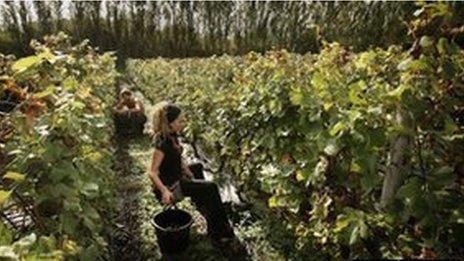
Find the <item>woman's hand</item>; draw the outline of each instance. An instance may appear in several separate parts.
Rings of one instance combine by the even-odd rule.
[[[165,204],[172,204],[174,199],[173,193],[170,190],[166,189],[162,194],[162,202]]]
[[[188,179],[190,180],[194,178],[194,174],[193,173],[190,169],[185,163],[183,159],[181,163],[181,164],[183,171],[183,176]]]
[[[185,171],[184,175],[187,179],[191,179],[190,180],[194,178],[194,174],[189,170],[187,171]]]

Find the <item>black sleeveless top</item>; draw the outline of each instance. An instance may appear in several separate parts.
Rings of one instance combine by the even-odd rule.
[[[164,157],[159,168],[159,176],[164,185],[168,187],[172,185],[177,181],[181,179],[182,175],[181,157],[182,153],[182,149],[178,141],[178,135],[175,133],[171,133],[168,137],[164,137],[161,135],[156,135],[154,139],[154,147],[164,153]]]

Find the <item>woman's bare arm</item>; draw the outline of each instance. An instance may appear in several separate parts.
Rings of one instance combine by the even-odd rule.
[[[139,111],[144,112],[145,109],[143,104],[140,100],[136,99],[135,98],[136,109]]]
[[[155,149],[153,154],[151,167],[150,172],[150,177],[155,186],[163,193],[170,190],[163,184],[163,183],[159,177],[159,168],[164,157],[164,153],[161,151],[157,149]]]
[[[124,105],[122,101],[119,101],[113,108],[113,114],[119,114],[123,112],[124,112]]]
[[[164,157],[164,153],[162,151],[155,149],[154,153],[153,154],[152,164],[150,172],[150,177],[152,181],[159,190],[161,191],[162,195],[162,202],[166,204],[170,204],[173,203],[173,199],[174,199],[172,192],[165,186],[159,177],[159,167]]]

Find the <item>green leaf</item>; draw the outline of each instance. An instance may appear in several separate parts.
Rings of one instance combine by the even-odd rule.
[[[83,212],[84,210],[85,215],[93,220],[99,220],[100,216],[96,209],[89,204],[85,204],[83,207]]]
[[[297,172],[296,170],[296,177],[297,181],[302,182],[300,181],[305,181],[307,178],[308,174],[309,173],[302,170],[298,170]]]
[[[433,67],[431,64],[433,63],[433,59],[429,57],[425,56],[422,56],[421,58],[414,60],[409,64],[409,68],[411,71],[425,73],[429,73]]]
[[[423,36],[420,40],[420,45],[425,48],[427,48],[433,45],[434,43],[434,42],[433,38],[432,38],[428,36]]]
[[[447,60],[443,62],[442,68],[443,72],[443,76],[447,79],[451,80],[452,79],[456,76],[456,72],[457,73],[453,63]]]
[[[364,170],[361,177],[361,185],[363,189],[367,192],[369,192],[379,184],[381,180],[381,176],[378,173],[376,168],[377,164],[377,158],[378,157],[373,154],[369,155],[370,154],[364,154],[362,158],[360,158],[361,168]]]
[[[399,63],[399,65],[397,67],[398,70],[403,71],[408,69],[410,65],[413,60],[413,58],[412,57],[408,57],[408,58]]]
[[[442,37],[443,38],[440,38],[437,44],[437,48],[438,52],[442,55],[446,55],[444,54],[448,53],[449,47],[448,41],[447,39]]]
[[[338,233],[340,232],[350,224],[351,220],[350,218],[346,217],[341,217],[343,218],[338,218],[340,219],[336,222],[335,227],[333,231],[336,233]]]
[[[79,85],[79,84],[76,79],[72,77],[68,77],[62,83],[65,90],[75,90]]]
[[[85,108],[85,104],[79,101],[73,101],[72,104],[73,107],[76,108],[80,110],[84,108]]]
[[[454,169],[450,166],[443,166],[433,171],[431,175],[429,177],[429,183],[436,189],[440,189],[445,188],[452,185],[456,179],[456,174],[455,176]]]
[[[350,246],[351,245],[355,244],[358,240],[359,238],[359,227],[357,226],[352,230],[349,242]]]
[[[425,199],[423,194],[417,194],[412,197],[412,200],[410,204],[410,210],[412,215],[418,218],[423,218],[427,216],[427,215],[431,213],[430,210],[428,203]]]
[[[445,120],[445,130],[446,134],[451,135],[455,132],[459,130],[459,128],[450,117],[446,117]]]
[[[417,195],[421,195],[421,189],[422,183],[420,179],[418,178],[413,178],[408,181],[401,187],[400,188],[397,193],[397,197],[402,198],[409,200],[413,198]]]
[[[82,211],[82,208],[79,202],[80,201],[76,201],[66,200],[64,203],[64,205],[65,211],[69,211],[71,212],[78,213]]]
[[[304,96],[300,88],[294,88],[289,94],[291,103],[294,105],[301,105],[303,104]]]
[[[8,245],[12,243],[13,239],[13,238],[12,234],[2,222],[0,222],[0,245]]]
[[[361,238],[367,238],[368,236],[368,228],[364,221],[362,220],[359,221],[359,226],[360,230],[359,228]]]
[[[87,248],[83,251],[82,250],[81,256],[81,260],[97,260],[100,258],[98,248],[93,244]]]
[[[329,134],[332,136],[334,136],[338,134],[338,133],[346,128],[346,124],[344,122],[340,121],[338,123],[334,125],[332,129],[330,130]]]
[[[82,189],[82,194],[90,198],[94,198],[94,197],[98,196],[99,188],[99,186],[95,183],[85,183]]]
[[[3,260],[19,260],[19,256],[15,253],[13,247],[11,246],[0,246],[0,259]]]
[[[441,176],[446,175],[453,172],[453,167],[449,166],[443,166],[439,168],[434,171],[434,174],[438,176]]]
[[[57,88],[53,85],[51,85],[44,90],[44,91],[36,93],[34,96],[37,98],[43,98],[48,96],[54,93],[56,89]]]
[[[66,212],[61,215],[60,219],[62,226],[63,232],[67,233],[68,234],[72,234],[76,233],[76,230],[79,224],[79,221],[77,217],[70,213],[66,213]]]
[[[406,84],[399,84],[401,85],[397,88],[387,93],[389,94],[386,95],[393,97],[397,98],[397,99],[401,98],[402,94],[407,90],[410,89],[410,86]]]
[[[8,171],[3,177],[4,179],[8,179],[12,180],[16,182],[20,182],[24,181],[25,177],[25,175],[23,174],[11,171]]]
[[[17,241],[13,244],[15,248],[19,249],[21,252],[21,250],[25,250],[31,246],[37,241],[37,237],[35,233],[31,233],[30,235],[24,237]]]
[[[6,202],[9,198],[12,192],[13,191],[10,191],[0,190],[0,206]]]
[[[93,230],[97,229],[97,226],[92,219],[85,217],[84,218],[83,224],[91,231],[95,231]]]
[[[364,105],[367,103],[366,102],[362,97],[362,91],[366,89],[367,87],[365,81],[361,80],[355,83],[350,85],[349,88],[350,89],[349,91],[348,98],[350,102],[356,105]]]
[[[331,140],[326,146],[324,149],[324,151],[327,155],[332,156],[336,155],[339,152],[340,148],[335,140]]]
[[[423,8],[419,9],[418,9],[412,14],[416,17],[419,17],[421,14],[425,12],[425,9]]]

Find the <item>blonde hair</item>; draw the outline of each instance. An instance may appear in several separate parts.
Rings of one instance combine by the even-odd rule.
[[[122,88],[119,94],[119,98],[122,99],[123,99],[123,95],[127,93],[131,95],[132,97],[132,91],[129,90],[129,88],[125,87],[123,88]]]
[[[169,123],[167,119],[167,113],[166,109],[167,107],[170,103],[167,101],[163,101],[158,103],[154,106],[153,121],[153,129],[154,135],[160,135],[164,137],[168,136],[170,132],[170,128]]]

